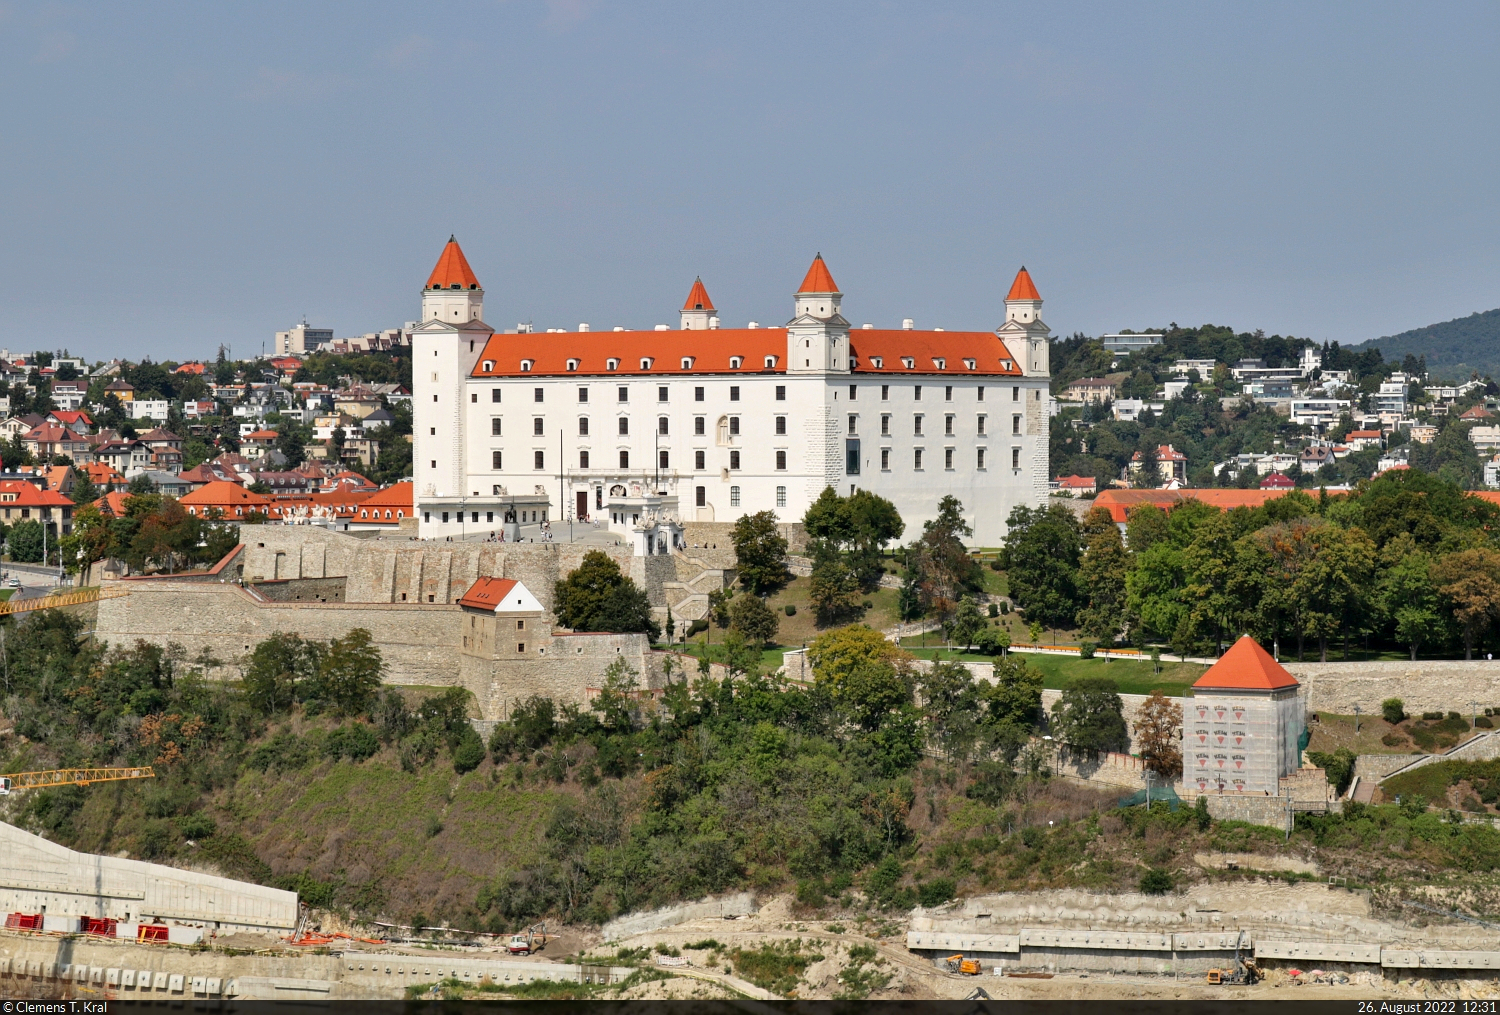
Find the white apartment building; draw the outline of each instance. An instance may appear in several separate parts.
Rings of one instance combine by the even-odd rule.
[[[676,329],[496,334],[482,319],[484,290],[451,237],[423,291],[422,321],[413,329],[414,485],[420,536],[431,539],[490,532],[510,521],[610,520],[642,509],[688,521],[729,521],[768,508],[784,520],[798,520],[826,486],[846,494],[861,487],[893,501],[913,535],[948,493],[963,502],[978,545],[997,545],[1013,506],[1043,504],[1048,494],[1049,327],[1040,320],[1041,298],[1023,267],[1007,296],[1005,322],[994,332],[853,328],[841,313],[842,295],[819,255],[794,296],[793,317],[784,327],[723,328],[701,280],[693,285]]]

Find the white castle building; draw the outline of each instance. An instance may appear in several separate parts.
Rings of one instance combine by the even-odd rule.
[[[1010,510],[1018,504],[1041,505],[1048,494],[1049,328],[1040,320],[1041,299],[1025,267],[1020,270],[1006,300],[1005,321],[995,332],[853,328],[841,313],[842,295],[819,254],[793,297],[792,319],[782,327],[723,328],[702,281],[694,281],[676,330],[498,333],[483,321],[484,292],[455,239],[450,239],[423,291],[421,321],[412,332],[415,506],[422,538],[473,536],[497,530],[507,521],[674,516],[684,521],[727,521],[770,508],[782,521],[797,521],[826,486],[846,494],[859,487],[890,499],[914,536],[948,493],[962,501],[977,545],[998,545]]]

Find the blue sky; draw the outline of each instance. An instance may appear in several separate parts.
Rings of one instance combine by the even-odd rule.
[[[1500,5],[834,3],[674,4],[589,2],[208,4],[0,2],[0,344],[13,349],[68,347],[89,356],[209,357],[220,342],[249,355],[302,316],[348,336],[415,318],[420,287],[449,234],[456,232],[486,291],[486,318],[493,327],[670,324],[695,275],[701,274],[727,325],[782,322],[812,254],[823,251],[855,323],[977,329],[998,325],[1014,270],[1026,263],[1047,301],[1043,316],[1057,333],[1210,322],[1350,343],[1500,305]]]

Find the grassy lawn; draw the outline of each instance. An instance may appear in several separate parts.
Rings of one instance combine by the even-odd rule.
[[[1378,716],[1365,714],[1358,717],[1358,732],[1355,731],[1356,717],[1352,715],[1340,715],[1327,712],[1316,712],[1317,722],[1310,722],[1311,738],[1307,750],[1331,753],[1344,747],[1356,754],[1409,754],[1420,751],[1413,743],[1405,742],[1393,746],[1382,742],[1382,738],[1390,735],[1394,728]]]
[[[1120,693],[1149,694],[1158,689],[1170,696],[1183,696],[1190,685],[1200,677],[1206,668],[1199,664],[1170,662],[1163,658],[1160,673],[1154,675],[1151,661],[1089,659],[1018,652],[1015,656],[1043,674],[1043,687],[1064,690],[1080,677],[1105,676],[1115,680]],[[939,646],[921,647],[918,639],[903,639],[903,648],[916,657],[929,660],[950,659],[972,662],[989,661],[992,657],[943,649]]]
[[[0,589],[0,602],[8,601],[16,590],[12,589]]]

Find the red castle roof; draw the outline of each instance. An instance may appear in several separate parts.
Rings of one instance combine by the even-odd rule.
[[[1006,298],[1008,300],[1040,300],[1041,298],[1026,268],[1022,265]]]
[[[450,239],[444,249],[426,284],[427,289],[481,288],[476,277],[454,237],[450,235]]]
[[[713,311],[715,308],[702,283],[701,277],[696,279],[682,309],[686,311],[700,310]]]
[[[832,293],[840,292],[819,252],[807,272],[797,293]]]
[[[1298,686],[1298,681],[1253,639],[1248,635],[1243,635],[1227,652],[1194,683],[1193,687],[1207,689],[1274,690]]]

